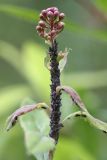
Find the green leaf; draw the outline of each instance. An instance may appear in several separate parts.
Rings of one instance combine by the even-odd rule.
[[[95,2],[98,8],[106,12],[106,13],[104,13],[105,15],[107,12],[107,0],[95,0]]]
[[[83,114],[87,115],[86,116],[86,118],[91,125],[100,130],[106,133],[107,133],[107,123],[104,122],[98,119],[93,117],[92,115],[87,112]]]
[[[62,122],[62,125],[66,120],[71,119],[77,117],[81,117],[85,119],[83,120],[87,120],[91,125],[100,130],[104,132],[105,133],[107,133],[107,123],[104,122],[92,116],[88,111],[84,112],[83,111],[80,111],[72,113],[65,118]]]
[[[27,147],[28,154],[32,154],[39,160],[48,160],[46,159],[48,156],[48,152],[53,149],[54,149],[55,145],[55,143],[53,139],[49,137],[49,133],[50,129],[49,124],[49,118],[47,114],[42,110],[37,110],[33,112],[32,112],[21,117],[20,118],[20,122],[22,127],[24,131],[25,137],[26,149]]]
[[[6,13],[6,14],[18,17],[25,20],[32,22],[36,22],[37,21],[39,17],[39,13],[35,10],[25,8],[12,5],[10,5],[4,4],[5,5],[1,4],[3,5],[0,5],[0,12]]]
[[[0,58],[4,59],[6,61],[10,64],[21,73],[22,68],[21,67],[20,58],[19,51],[12,45],[0,40]]]

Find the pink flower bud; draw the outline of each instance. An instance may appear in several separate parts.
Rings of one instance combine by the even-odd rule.
[[[64,13],[60,13],[59,16],[59,20],[60,20],[64,19],[65,15]]]
[[[52,37],[56,35],[56,31],[54,30],[52,30],[50,34]]]
[[[37,27],[36,25],[36,30],[39,32],[43,29],[38,25]]]
[[[63,22],[59,22],[57,28],[58,30],[62,30],[64,27],[64,23]]]
[[[54,12],[59,10],[58,9],[57,7],[53,7]]]
[[[41,14],[40,15],[40,19],[44,21],[47,19]]]
[[[46,28],[45,22],[41,20],[40,22],[39,20],[39,25],[44,28],[45,26]]]
[[[55,18],[59,16],[59,11],[55,11],[54,14]]]
[[[42,10],[42,12],[41,12],[44,17],[47,15],[47,11],[46,10]]]
[[[49,18],[53,18],[54,15],[53,14],[50,10],[49,12],[48,10],[47,15]]]

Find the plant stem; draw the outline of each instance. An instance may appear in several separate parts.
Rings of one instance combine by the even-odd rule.
[[[49,48],[50,62],[51,70],[50,68],[51,80],[51,86],[50,84],[51,90],[51,110],[52,108],[50,119],[51,119],[50,122],[50,126],[51,128],[50,133],[50,137],[51,137],[55,140],[56,144],[57,144],[59,136],[60,125],[60,121],[61,111],[60,113],[61,100],[60,95],[61,97],[61,92],[58,96],[56,92],[56,87],[59,86],[60,86],[60,72],[59,67],[58,69],[59,64],[57,60],[58,54],[58,45],[56,41],[56,40],[52,43],[52,47]]]

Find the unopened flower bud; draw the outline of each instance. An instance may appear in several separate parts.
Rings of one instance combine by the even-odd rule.
[[[53,7],[54,12],[59,10],[58,9],[57,7]]]
[[[42,12],[41,12],[44,17],[47,15],[47,11],[46,10],[42,10]]]
[[[56,35],[56,31],[54,29],[53,31],[52,29],[51,34],[52,37]]]
[[[60,13],[58,9],[59,8],[53,7],[52,7],[41,11],[40,18],[40,20],[37,27],[36,28],[37,31],[39,35],[40,36],[46,40],[49,40],[51,42],[54,40],[63,29],[64,27],[64,23],[61,21],[64,17],[65,16],[64,13]]]
[[[57,28],[59,30],[63,29],[64,27],[64,22],[59,22]]]
[[[45,22],[41,20],[40,22],[39,20],[39,25],[44,28],[45,26],[46,28]]]
[[[39,33],[42,29],[41,26],[37,25],[39,26],[36,26],[36,29]]]
[[[63,20],[65,16],[65,14],[64,13],[60,13],[59,16],[59,20]]]
[[[49,18],[53,18],[53,14],[50,10],[49,12],[48,10],[47,15]]]
[[[59,12],[57,11],[55,11],[54,14],[55,18],[59,16]]]
[[[47,19],[41,14],[40,15],[40,19],[44,21]]]

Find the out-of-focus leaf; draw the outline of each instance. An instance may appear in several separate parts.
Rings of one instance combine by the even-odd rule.
[[[80,89],[91,89],[103,87],[107,87],[107,70],[104,70],[100,71],[94,71],[82,72],[67,74],[63,74],[63,78],[62,76],[63,83],[74,87],[75,88],[79,90]]]
[[[11,108],[15,106],[20,102],[28,95],[29,95],[30,92],[28,88],[24,85],[15,85],[17,86],[12,86],[4,88],[0,90],[0,116],[2,113],[2,115],[8,111],[10,110],[8,109],[13,109]]]
[[[14,46],[3,41],[0,41],[0,58],[2,58],[10,64],[16,69],[17,69],[20,73],[22,69],[21,66],[19,52]]]
[[[107,0],[95,0],[96,5],[101,9],[106,12],[104,13],[107,14]]]
[[[22,19],[24,19],[31,22],[36,22],[38,21],[39,13],[37,11],[26,8],[19,7],[11,5],[9,5],[3,4],[5,5],[0,5],[0,12],[6,13],[12,15],[12,16],[16,16]],[[107,32],[105,31],[92,29],[86,28],[83,27],[85,26],[80,26],[79,24],[75,24],[70,20],[72,19],[67,19],[67,17],[65,21],[66,25],[65,28],[70,31],[72,32],[76,32],[82,34],[82,36],[87,36],[87,34],[89,38],[90,37],[100,40],[107,41]]]
[[[65,159],[70,160],[94,160],[97,158],[94,158],[92,154],[78,142],[68,139],[66,139],[62,137],[59,142],[55,153],[54,160],[61,160]]]
[[[6,13],[6,14],[18,17],[25,20],[32,22],[36,22],[37,21],[39,17],[39,13],[35,10],[30,9],[16,6],[4,4],[0,5],[0,12]]]
[[[54,140],[48,136],[49,134],[50,127],[49,126],[49,118],[45,111],[41,110],[37,110],[33,112],[32,112],[21,117],[20,120],[21,125],[24,131],[25,137],[25,141],[27,150],[29,154],[33,154],[38,160],[45,160],[46,156],[48,156],[48,154],[49,150],[53,149],[55,146]]]
[[[6,130],[8,131],[15,125],[17,121],[20,116],[32,111],[36,109],[45,109],[49,108],[47,104],[43,103],[36,103],[38,104],[26,105],[25,105],[21,107],[18,109],[8,117],[7,122],[7,129]]]
[[[40,95],[38,96],[44,97],[44,92],[45,94],[45,100],[49,98],[49,89],[50,91],[49,85],[50,81],[48,69],[47,71],[45,67],[44,68],[43,60],[45,56],[45,49],[44,49],[38,45],[34,43],[28,43],[24,45],[22,52],[22,61],[24,73],[23,73],[30,83],[34,89],[40,91]]]
[[[73,23],[71,20],[72,19],[66,19],[65,21],[66,27],[65,27],[68,31],[73,32],[80,34],[82,34],[82,36],[86,37],[87,36],[91,38],[98,39],[96,40],[103,41],[107,41],[107,32],[105,30],[95,29],[86,28],[78,24]]]

